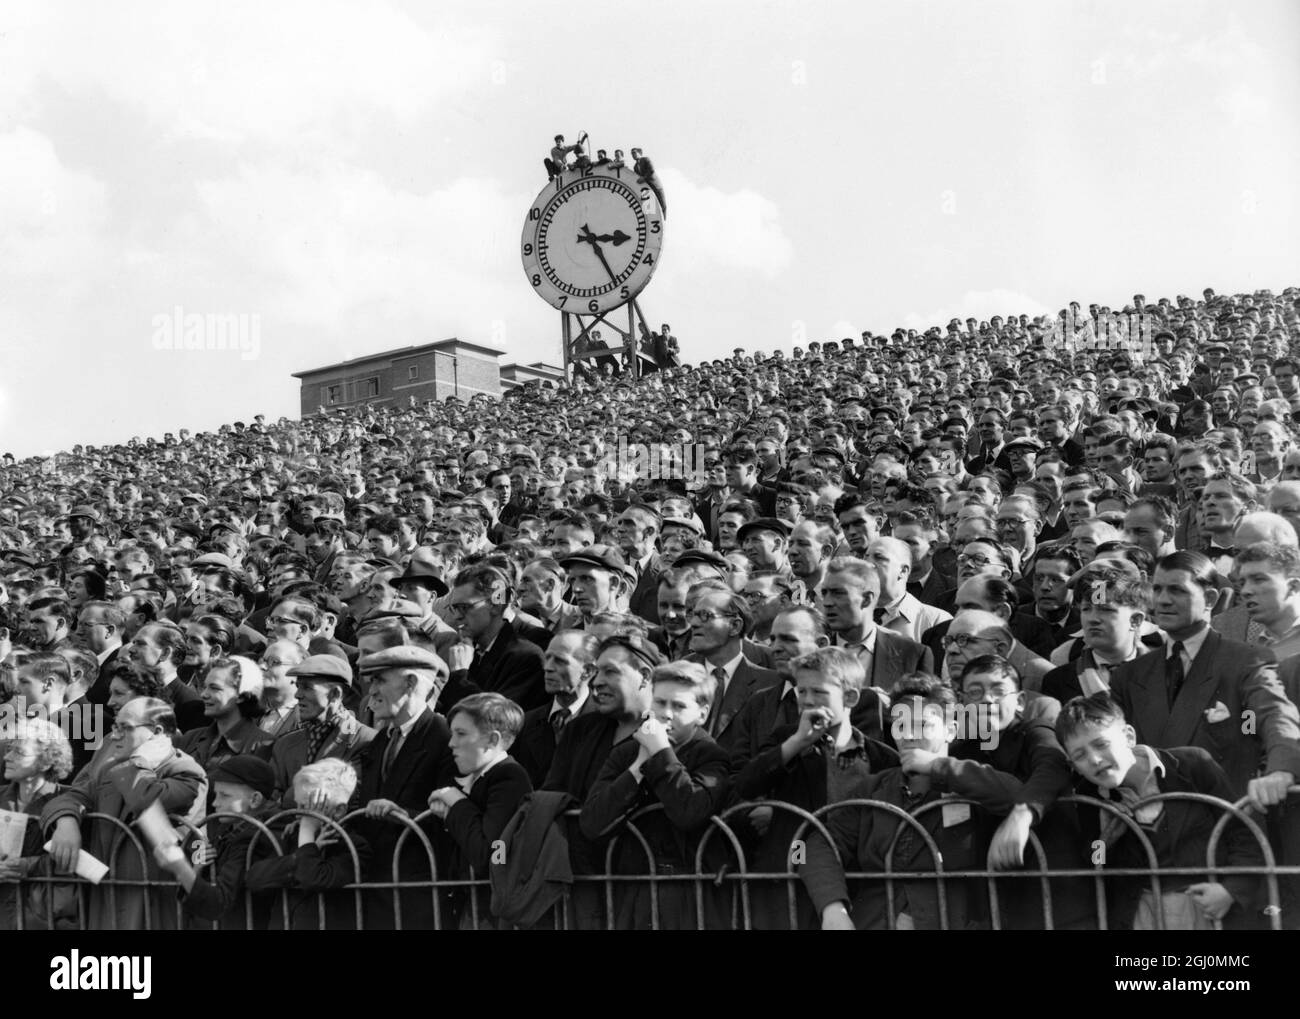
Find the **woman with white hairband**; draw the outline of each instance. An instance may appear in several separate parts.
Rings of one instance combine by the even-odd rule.
[[[257,721],[263,711],[260,701],[263,690],[263,678],[260,666],[242,655],[212,659],[202,680],[200,692],[207,726],[186,733],[177,740],[177,748],[188,754],[206,769],[218,762],[240,754],[250,754],[269,759],[272,737],[258,726]]]

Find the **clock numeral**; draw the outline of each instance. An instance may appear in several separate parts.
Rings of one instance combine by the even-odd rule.
[[[623,286],[620,291],[620,295],[621,299],[626,300],[630,299],[630,294],[628,286]]]
[[[583,168],[582,174],[584,178],[590,177],[593,175],[593,171],[592,167],[588,166]]]
[[[559,307],[562,309],[567,302],[567,296],[562,296],[560,302]]]
[[[643,264],[654,264],[654,256],[652,252],[647,252],[643,260]]]
[[[535,287],[539,287],[541,284],[541,278],[540,274],[534,274],[531,278],[531,284]]]
[[[661,229],[661,225],[660,221],[651,221],[650,226],[651,232],[656,234],[660,233]]]
[[[649,187],[642,187],[640,193],[641,201],[645,202],[649,201],[651,194]]]
[[[594,299],[588,303],[588,308],[591,313],[597,313],[599,309],[599,302]]]
[[[531,256],[533,251],[533,246],[530,242],[523,245],[523,252],[524,256]]]
[[[529,216],[530,221],[540,220],[541,210],[535,207],[530,209]]]

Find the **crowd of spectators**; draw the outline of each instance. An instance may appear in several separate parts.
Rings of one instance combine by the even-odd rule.
[[[1209,874],[1207,846],[1226,868],[1300,862],[1300,832],[1288,794],[1300,769],[1300,383],[1300,289],[1066,309],[1056,316],[993,317],[666,368],[638,379],[589,375],[488,398],[404,406],[388,401],[291,420],[245,422],[0,464],[0,731],[5,751],[0,810],[30,818],[21,845],[0,860],[0,925],[343,927],[548,926],[561,892],[567,926],[733,926],[742,912],[735,883],[673,880],[698,870],[797,876],[751,885],[745,910],[756,927],[990,927],[1031,927],[1075,927],[1179,927],[1300,925],[1290,878],[1276,903],[1256,873]],[[129,826],[159,802],[183,838],[139,857]],[[74,869],[84,849],[128,885],[83,888],[51,880]],[[1015,879],[1026,866],[1101,873],[1105,910],[1091,878]],[[940,852],[944,871],[992,869],[998,879],[926,880]],[[1152,853],[1166,873],[1158,884],[1105,872],[1149,865]],[[587,883],[573,875],[650,873],[657,882]],[[1192,792],[1240,804],[1217,834],[1221,813]],[[850,876],[887,869],[910,874],[891,885]]]

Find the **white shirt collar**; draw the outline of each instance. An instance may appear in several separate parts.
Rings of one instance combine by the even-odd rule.
[[[509,755],[502,754],[478,771],[467,776],[458,776],[456,780],[457,785],[467,794],[469,793],[475,783],[490,770],[502,761]]]
[[[584,685],[580,694],[571,704],[566,705],[553,698],[548,715],[548,720],[558,712],[567,709],[570,713],[570,718],[576,717],[584,704],[589,694],[589,687]]]
[[[417,711],[405,722],[397,727],[403,741],[408,737],[414,725],[421,717],[423,713],[427,708],[427,703],[421,702]]]
[[[1207,625],[1195,635],[1182,641],[1186,660],[1189,665],[1195,661],[1197,655],[1208,637],[1211,628]],[[1166,658],[1172,657],[1174,640],[1168,637]]]
[[[726,672],[726,681],[729,682],[733,679],[736,671],[741,663],[744,659],[743,651],[735,656],[732,660],[720,666]],[[710,674],[719,666],[708,666]]]

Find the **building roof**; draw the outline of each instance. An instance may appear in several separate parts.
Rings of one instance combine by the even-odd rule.
[[[388,361],[416,356],[420,354],[442,350],[451,347],[482,353],[494,357],[501,357],[505,351],[452,337],[452,338],[421,345],[414,345],[373,353],[345,361],[291,373],[292,377],[300,378],[377,361]]]

